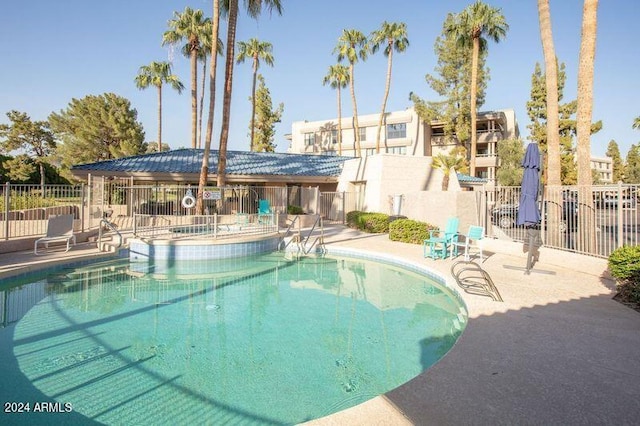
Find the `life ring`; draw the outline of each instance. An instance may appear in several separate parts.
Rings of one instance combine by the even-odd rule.
[[[182,200],[181,203],[183,207],[189,209],[195,207],[196,203],[196,199],[195,198],[189,190]]]

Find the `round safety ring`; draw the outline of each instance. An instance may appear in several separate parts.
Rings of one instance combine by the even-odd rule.
[[[189,193],[188,194],[184,196],[181,202],[182,206],[185,208],[191,208],[195,207],[196,203],[196,198],[195,200],[194,196]]]

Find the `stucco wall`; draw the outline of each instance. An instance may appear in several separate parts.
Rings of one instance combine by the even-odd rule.
[[[443,227],[450,216],[457,216],[460,220],[460,231],[465,233],[469,225],[478,223],[478,204],[476,198],[478,193],[470,191],[462,191],[454,173],[450,174],[449,191],[442,191],[443,172],[431,168],[431,157],[412,157],[382,154],[346,161],[338,186],[339,191],[353,192],[364,189],[362,210],[393,214],[393,196],[402,194],[402,203],[400,214],[409,218],[426,222]],[[357,183],[363,183],[360,188]]]
[[[366,186],[363,209],[369,211],[391,213],[391,199],[394,195],[403,194],[412,191],[441,190],[443,172],[431,168],[432,159],[428,157],[414,157],[386,154],[379,154],[362,158],[356,158],[346,162],[338,184],[338,191],[356,192],[358,182],[364,182]]]

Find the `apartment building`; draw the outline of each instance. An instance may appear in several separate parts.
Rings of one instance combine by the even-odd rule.
[[[591,156],[591,169],[596,171],[599,177],[600,181],[599,183],[606,184],[614,183],[613,180],[613,160],[609,157],[597,157]]]
[[[444,131],[445,123],[436,121],[425,123],[411,107],[403,111],[387,112],[383,118],[383,125],[380,132],[380,152],[389,154],[430,157],[439,153],[447,153],[459,142],[454,138],[447,138]],[[338,119],[311,121],[300,121],[292,123],[292,133],[286,137],[290,141],[288,152],[293,153],[356,156],[355,137],[352,117],[343,117],[341,121],[342,137],[342,145],[338,146]],[[476,164],[476,177],[486,178],[490,184],[494,182],[498,165],[497,146],[500,140],[520,137],[514,110],[510,109],[478,113],[477,125],[478,133]],[[380,113],[358,116],[358,123],[361,146],[361,156],[375,155]]]

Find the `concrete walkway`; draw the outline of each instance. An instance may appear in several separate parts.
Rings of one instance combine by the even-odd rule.
[[[615,284],[608,274],[606,260],[542,248],[538,261],[529,275],[525,274],[526,256],[520,243],[487,239],[483,241],[487,258],[481,266],[490,274],[505,302],[496,302],[488,297],[468,294],[458,288],[469,310],[469,322],[458,342],[444,358],[420,376],[381,397],[335,415],[311,423],[319,425],[390,425],[405,424],[428,425],[479,425],[512,424],[551,425],[638,424],[640,417],[640,313],[614,301]],[[365,236],[349,229],[334,233],[328,230],[327,247],[338,246],[392,254],[432,268],[451,278],[450,268],[456,259],[439,260],[423,259],[421,246],[390,241],[387,235]]]
[[[468,307],[469,322],[461,337],[449,353],[429,370],[395,390],[353,408],[309,423],[316,425],[449,425],[526,424],[537,425],[610,424],[615,425],[638,424],[640,417],[640,313],[613,301],[615,285],[606,272],[606,260],[543,249],[532,273],[525,274],[526,257],[521,244],[488,239],[483,241],[487,258],[481,266],[490,274],[505,302],[496,302],[487,297],[467,294],[456,286]],[[390,241],[387,235],[365,234],[339,226],[325,228],[327,248],[342,247],[392,255],[435,269],[452,282],[450,268],[455,260],[439,260],[423,259],[421,246]],[[50,252],[42,256],[34,256],[32,251],[0,254],[0,278],[56,263],[100,256],[94,244],[79,244],[67,253]]]

